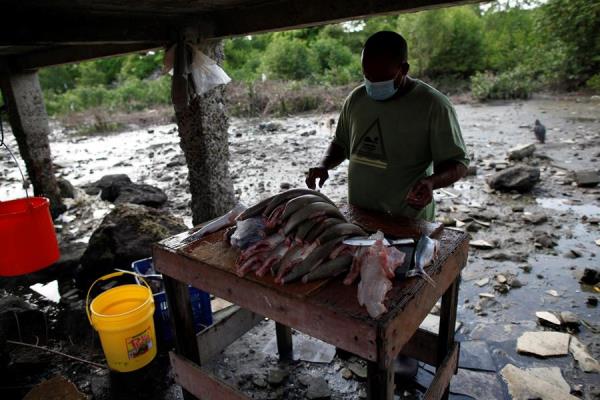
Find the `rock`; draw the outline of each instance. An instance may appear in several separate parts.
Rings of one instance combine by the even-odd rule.
[[[290,375],[287,371],[279,369],[271,369],[268,373],[267,378],[267,382],[272,385],[275,386],[279,385]]]
[[[176,154],[166,165],[166,167],[169,168],[184,166],[186,165],[186,160],[184,155],[182,154]]]
[[[582,252],[577,249],[571,248],[563,255],[567,258],[579,258],[583,256]]]
[[[327,382],[324,378],[318,377],[313,377],[310,381],[306,394],[307,398],[312,400],[325,399],[329,399],[331,396],[331,390]]]
[[[8,294],[0,298],[0,337],[15,340],[32,343],[40,342],[44,344],[47,338],[46,317],[44,313],[19,297]]]
[[[102,190],[101,195],[102,200],[110,201],[116,204],[122,204],[126,203],[146,205],[152,207],[161,207],[167,200],[167,196],[161,189],[147,184],[125,183],[113,183],[112,185]]]
[[[490,293],[479,293],[479,297],[481,298],[492,299],[496,298],[494,297],[496,296]]]
[[[528,144],[524,145],[520,145],[509,150],[508,156],[508,160],[519,161],[527,157],[532,156],[536,149],[535,144]]]
[[[58,178],[57,182],[59,189],[60,194],[62,198],[69,198],[74,199],[75,197],[75,190],[73,186],[67,179],[63,178]]]
[[[563,325],[569,328],[573,328],[576,329],[579,327],[580,323],[580,319],[575,313],[568,311],[562,311],[560,314],[560,318]]]
[[[569,348],[569,343],[570,335],[564,333],[543,331],[545,332],[525,332],[517,339],[517,351],[520,353],[532,354],[542,357],[559,356],[568,354]]]
[[[554,313],[545,311],[539,311],[535,313],[541,325],[549,325],[552,327],[558,327],[561,325],[561,321]]]
[[[520,192],[526,192],[532,189],[535,184],[540,181],[540,168],[521,165],[516,166],[510,167],[501,171],[489,178],[487,182],[490,187],[496,190],[507,191],[516,190]]]
[[[348,369],[350,369],[355,376],[361,379],[366,379],[367,377],[367,367],[361,363],[357,362],[350,362],[348,365]]]
[[[291,184],[287,182],[283,182],[280,184],[280,188],[283,190],[287,190],[290,189],[291,185]]]
[[[299,135],[303,137],[304,137],[316,135],[316,130],[310,130],[308,131],[303,132]]]
[[[507,280],[506,276],[502,274],[498,274],[497,276],[496,274],[496,281],[501,284],[503,284],[507,282]]]
[[[260,123],[259,125],[259,129],[264,130],[269,132],[273,132],[281,129],[282,128],[282,124],[277,122],[267,122],[265,123]]]
[[[486,250],[495,248],[495,246],[491,243],[484,240],[473,240],[468,244],[473,247]]]
[[[107,188],[115,184],[125,184],[132,183],[131,179],[125,174],[113,174],[109,175],[105,175],[99,180],[93,183],[83,186],[85,192],[89,195],[95,195],[99,194],[102,190]]]
[[[534,230],[533,232],[533,236],[534,242],[537,247],[548,248],[552,248],[556,246],[557,244],[552,236],[552,235],[547,232],[539,230]]]
[[[572,336],[569,346],[569,350],[577,362],[581,370],[588,373],[600,373],[600,363],[592,357],[587,348],[584,344],[579,341],[576,337]]]
[[[582,187],[593,187],[600,183],[600,176],[597,171],[591,170],[584,170],[580,171],[575,171],[575,179],[577,183],[577,186]]]
[[[78,391],[77,387],[71,382],[62,376],[58,375],[50,379],[44,381],[32,388],[23,398],[23,400],[84,400],[88,397]]]
[[[510,287],[515,289],[517,288],[521,288],[523,285],[523,283],[515,276],[512,275],[507,278],[507,283]]]
[[[548,290],[545,293],[553,297],[560,297],[560,295],[556,290],[552,289]]]
[[[596,285],[599,281],[600,283],[600,271],[590,268],[585,268],[582,276],[580,279],[580,283],[586,284],[589,285]]]
[[[586,301],[586,304],[592,307],[596,307],[598,304],[598,299],[594,296],[589,296]]]
[[[99,227],[95,230],[91,237],[87,248],[81,260],[81,266],[77,274],[77,283],[81,289],[86,290],[94,280],[116,268],[129,269],[131,262],[151,256],[151,246],[158,241],[188,229],[181,219],[173,217],[169,212],[132,204],[122,204],[116,206],[103,220]]]
[[[267,386],[267,382],[263,377],[259,376],[255,376],[252,378],[252,382],[256,387],[261,388],[266,388]]]
[[[482,258],[487,260],[504,261],[522,262],[526,262],[528,257],[526,255],[517,253],[513,254],[508,254],[510,253],[499,251],[491,252],[483,255]]]
[[[352,371],[350,369],[346,368],[342,368],[341,373],[342,377],[347,380],[351,379],[353,375]]]
[[[482,287],[488,284],[490,280],[489,278],[483,278],[475,282],[476,285],[480,287]]]
[[[546,215],[542,213],[532,213],[526,212],[522,214],[522,219],[526,222],[536,225],[546,222],[548,219]]]
[[[558,400],[576,400],[577,397],[570,395],[570,388],[568,384],[564,379],[558,367],[521,369],[511,364],[507,364],[501,371],[501,376],[507,384],[510,395],[513,400],[547,399]]]
[[[477,170],[478,170],[476,165],[469,165],[467,173],[467,176],[476,176],[477,174]]]

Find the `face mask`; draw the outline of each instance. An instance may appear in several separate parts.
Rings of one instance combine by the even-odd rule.
[[[397,92],[398,88],[396,88],[394,83],[396,78],[398,74],[392,79],[385,81],[377,82],[373,82],[369,81],[366,77],[364,78],[365,82],[365,87],[368,95],[373,99],[377,101],[381,101],[386,100],[390,98]]]

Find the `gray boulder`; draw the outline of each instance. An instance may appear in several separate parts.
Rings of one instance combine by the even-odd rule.
[[[526,192],[532,189],[535,184],[540,181],[540,168],[521,165],[511,167],[507,168],[497,173],[488,179],[488,184],[491,188],[502,191],[510,191],[515,190],[521,192]]]
[[[167,200],[167,195],[160,189],[151,185],[131,183],[113,182],[112,185],[102,190],[101,195],[101,199],[118,204],[130,203],[144,205],[151,207],[161,207]]]
[[[128,269],[133,261],[151,256],[151,248],[153,244],[165,238],[181,232],[187,229],[182,219],[172,216],[169,212],[133,204],[119,204],[105,217],[100,225],[91,236],[88,246],[81,259],[81,264],[76,275],[77,286],[85,291],[95,279],[118,268]]]
[[[57,182],[59,189],[60,194],[62,198],[69,198],[74,199],[75,197],[75,190],[72,184],[67,180],[63,178],[58,178]]]
[[[93,183],[83,186],[85,191],[88,195],[97,195],[103,190],[113,185],[114,184],[123,185],[132,183],[131,179],[125,174],[112,174],[103,176],[100,180]]]

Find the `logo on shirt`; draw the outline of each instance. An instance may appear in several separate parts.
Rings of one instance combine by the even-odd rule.
[[[387,168],[387,157],[380,125],[379,119],[376,119],[364,132],[355,146],[352,152],[351,161],[383,169]]]

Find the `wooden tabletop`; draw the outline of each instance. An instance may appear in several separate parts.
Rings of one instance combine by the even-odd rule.
[[[259,314],[358,355],[370,361],[376,361],[386,367],[413,335],[436,302],[457,277],[466,264],[468,249],[468,237],[466,233],[442,228],[439,224],[395,218],[355,209],[343,208],[348,216],[368,230],[380,229],[388,235],[396,237],[418,236],[421,232],[431,235],[440,241],[440,250],[437,261],[426,269],[436,283],[435,288],[418,277],[395,282],[385,301],[388,311],[377,320],[371,319],[365,308],[358,305],[356,284],[344,286],[341,277],[309,284],[276,285],[267,278],[260,279],[253,276],[239,277],[232,268],[237,252],[222,243],[222,232],[218,232],[189,245],[181,246],[181,241],[194,232],[197,228],[164,240],[156,245],[153,250],[154,264],[157,271],[208,292]]]

